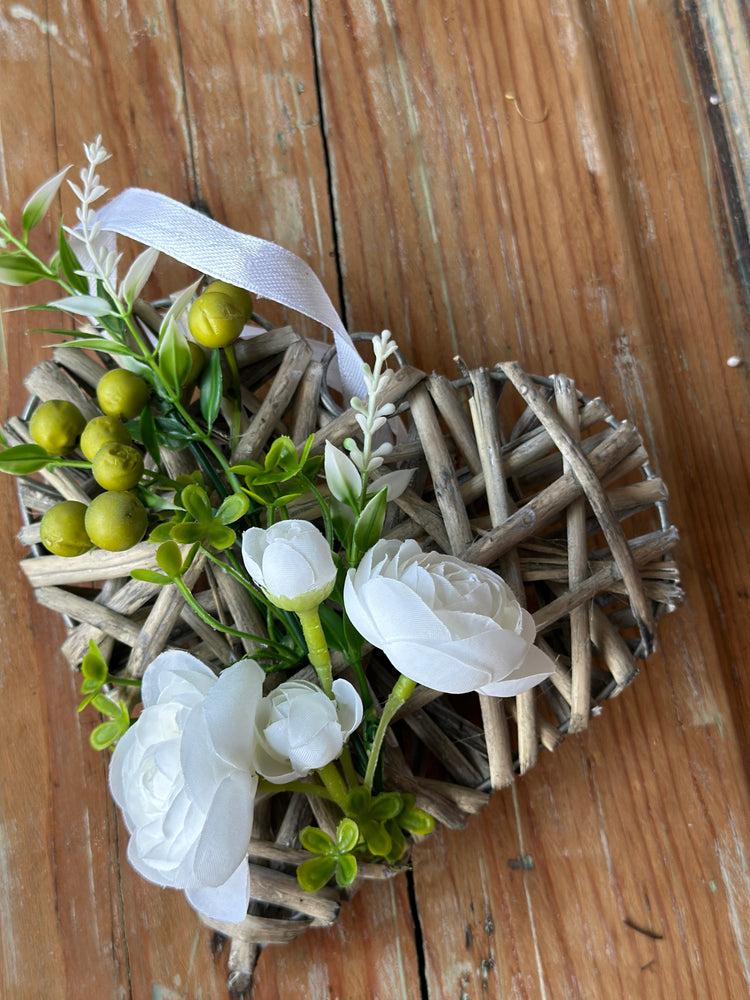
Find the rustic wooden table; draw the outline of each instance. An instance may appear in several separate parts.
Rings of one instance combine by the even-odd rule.
[[[413,364],[453,374],[455,354],[476,365],[517,358],[530,372],[564,372],[637,423],[671,492],[670,518],[680,527],[685,606],[662,623],[660,648],[632,687],[510,789],[504,790],[461,832],[439,832],[415,850],[413,873],[361,891],[331,930],[309,932],[292,945],[263,950],[253,979],[256,1000],[302,996],[343,1000],[476,998],[745,997],[750,991],[750,835],[747,771],[749,703],[748,532],[750,325],[747,318],[743,75],[748,52],[739,2],[709,6],[530,0],[415,0],[164,3],[148,0],[50,3],[0,4],[0,207],[15,224],[27,193],[66,162],[81,163],[81,143],[100,133],[114,155],[103,175],[113,192],[135,183],[203,207],[236,229],[277,241],[311,263],[352,330],[391,328]],[[0,981],[7,1000],[215,999],[226,995],[226,961],[181,895],[144,884],[126,864],[123,831],[105,784],[106,761],[87,747],[89,720],[76,716],[78,682],[57,651],[64,630],[55,615],[40,608],[14,564],[21,555],[13,481],[2,479],[0,657],[4,733],[0,746]],[[18,413],[26,400],[22,380],[50,339],[29,332],[30,314],[3,312],[1,415]],[[175,264],[160,271],[165,289],[187,277]],[[4,309],[29,300],[23,291],[1,289]],[[308,335],[320,334],[314,324],[278,313]]]

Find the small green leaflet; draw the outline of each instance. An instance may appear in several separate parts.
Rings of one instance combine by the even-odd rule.
[[[65,237],[65,232],[61,223],[58,238],[59,265],[63,275],[74,290],[81,294],[86,294],[88,290],[88,282],[85,276],[78,273],[81,269],[81,264]]]
[[[22,224],[25,237],[28,237],[29,232],[44,218],[61,185],[66,173],[70,169],[70,165],[68,165],[37,188],[27,200],[22,211]]]
[[[112,305],[104,299],[96,296],[81,294],[53,301],[47,304],[50,308],[54,308],[77,315],[99,317],[112,313]]]
[[[153,414],[149,406],[145,406],[140,416],[139,427],[141,440],[148,453],[153,460],[157,467],[160,467],[160,455],[158,438]]]
[[[34,261],[21,252],[17,252],[7,252],[0,254],[0,284],[19,286],[27,285],[46,277],[46,272]]]
[[[360,551],[364,552],[373,546],[380,537],[385,517],[387,498],[387,488],[384,487],[369,501],[357,519],[354,530],[354,542]]]
[[[175,393],[179,392],[189,373],[192,365],[192,359],[186,339],[175,322],[171,321],[167,326],[166,330],[160,340],[159,352],[158,357],[160,374],[164,381]]]
[[[35,444],[22,444],[0,451],[0,471],[13,475],[28,475],[41,470],[50,462],[51,457],[45,449]]]
[[[209,431],[210,431],[219,412],[223,391],[223,383],[220,352],[213,350],[210,355],[208,363],[200,379],[200,409]]]

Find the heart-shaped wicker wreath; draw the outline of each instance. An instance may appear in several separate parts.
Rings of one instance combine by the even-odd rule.
[[[566,376],[536,377],[513,363],[463,372],[456,382],[403,364],[388,384],[385,398],[396,405],[405,429],[387,464],[417,468],[411,487],[390,505],[383,536],[416,540],[499,572],[534,616],[540,646],[556,661],[556,672],[540,686],[514,699],[444,695],[420,686],[401,711],[386,743],[385,784],[415,795],[418,805],[448,827],[459,828],[486,804],[491,790],[508,784],[535,765],[540,746],[553,750],[568,732],[581,732],[605,700],[616,695],[636,677],[639,660],[653,651],[656,621],[680,601],[678,574],[670,555],[678,536],[666,518],[666,486],[650,471],[640,435],[630,423],[617,421],[600,398],[586,399]],[[220,666],[250,650],[251,644],[218,634],[204,625],[175,589],[130,579],[131,568],[156,566],[151,542],[120,553],[95,550],[70,561],[38,549],[40,515],[62,498],[89,502],[96,486],[86,470],[55,469],[19,479],[19,496],[25,522],[20,538],[34,550],[21,564],[39,602],[65,616],[69,631],[61,651],[72,666],[79,666],[92,637],[110,660],[110,671],[137,677],[163,648],[187,648],[209,665]],[[230,985],[238,990],[247,984],[260,945],[291,941],[307,927],[331,924],[337,917],[343,892],[330,887],[310,894],[300,890],[293,870],[307,855],[299,848],[298,833],[313,817],[323,830],[335,829],[336,819],[327,803],[297,792],[257,800],[254,839],[250,846],[252,902],[242,925],[212,925],[231,938]],[[300,444],[314,432],[313,455],[328,440],[337,445],[356,431],[356,413],[337,409],[325,386],[325,362],[314,360],[309,345],[289,327],[269,330],[235,347],[243,385],[244,428],[239,459],[259,459],[275,437],[284,433]],[[89,419],[97,414],[94,387],[110,361],[62,346],[28,375],[26,385],[34,401],[67,398]],[[198,559],[190,569],[193,593],[211,614],[252,633],[259,626],[237,582]],[[386,697],[392,678],[371,652],[366,674],[378,701]],[[165,456],[170,475],[193,471],[188,452],[174,452]],[[6,427],[10,444],[30,441],[26,420],[15,418]],[[389,877],[396,868],[362,863],[357,881]],[[315,515],[298,507],[295,516]]]

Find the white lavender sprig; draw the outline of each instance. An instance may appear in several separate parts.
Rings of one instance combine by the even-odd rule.
[[[85,249],[90,268],[83,267],[82,274],[86,277],[103,282],[107,291],[116,300],[117,294],[112,282],[122,255],[111,249],[99,240],[101,226],[92,205],[107,193],[108,189],[101,184],[97,168],[109,159],[110,155],[102,144],[101,136],[97,136],[93,143],[83,145],[88,165],[80,170],[81,186],[69,180],[67,182],[80,202],[75,211],[80,226],[74,229],[64,227],[74,244],[81,243]]]
[[[398,351],[397,343],[392,340],[390,331],[384,330],[379,336],[375,336],[372,342],[375,358],[372,369],[367,363],[363,363],[363,374],[368,393],[367,399],[363,401],[357,397],[351,398],[351,405],[357,414],[356,418],[363,435],[363,444],[360,449],[352,438],[346,439],[343,444],[361,475],[364,479],[381,466],[394,447],[386,441],[373,450],[372,446],[374,435],[385,425],[386,421],[396,410],[392,403],[378,405],[378,400],[393,375],[386,365],[386,360]]]

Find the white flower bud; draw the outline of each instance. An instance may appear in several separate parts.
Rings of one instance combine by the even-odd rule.
[[[324,536],[311,523],[301,520],[287,520],[276,523],[270,529],[251,528],[243,533],[242,552],[246,568],[254,581],[277,607],[299,613],[315,608],[329,596],[335,583],[336,569],[329,546]]]
[[[347,680],[337,679],[333,684],[333,701],[316,685],[307,681],[288,681],[281,684],[263,700],[256,718],[256,765],[259,774],[274,783],[282,783],[306,776],[313,770],[323,767],[340,756],[345,741],[361,722],[363,709],[359,694]]]

